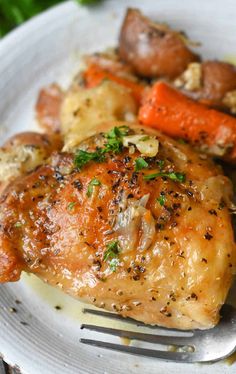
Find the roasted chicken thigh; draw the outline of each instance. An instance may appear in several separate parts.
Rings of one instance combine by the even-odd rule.
[[[22,271],[34,273],[46,282],[61,289],[73,296],[95,305],[147,323],[182,329],[205,328],[213,327],[218,321],[220,307],[224,302],[231,283],[233,269],[235,262],[235,247],[229,210],[232,188],[230,181],[221,173],[221,169],[205,157],[193,151],[188,145],[177,142],[157,132],[117,123],[111,123],[106,130],[81,142],[73,153],[54,153],[47,163],[18,179],[4,190],[1,196],[0,227],[0,282],[19,280]]]

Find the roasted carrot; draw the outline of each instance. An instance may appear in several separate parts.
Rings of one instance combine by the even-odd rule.
[[[188,98],[184,95],[163,82],[158,82],[152,88],[144,99],[143,105],[140,107],[139,116],[139,120],[142,124],[156,128],[173,137],[185,139],[197,145],[208,147],[209,152],[217,156],[222,155],[229,161],[236,163],[236,118],[208,107]]]
[[[96,86],[100,84],[104,79],[108,79],[113,81],[130,89],[133,96],[137,101],[139,103],[141,103],[141,101],[144,89],[144,86],[133,81],[119,76],[111,73],[103,69],[99,66],[94,64],[91,64],[88,68],[88,69],[84,71],[83,75],[85,82],[85,84],[87,88],[91,88]]]

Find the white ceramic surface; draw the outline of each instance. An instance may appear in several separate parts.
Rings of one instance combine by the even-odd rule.
[[[121,20],[127,6],[140,7],[148,16],[167,22],[176,28],[186,30],[192,40],[201,41],[203,45],[197,49],[207,57],[213,58],[218,57],[224,58],[236,57],[236,4],[234,0],[157,0],[106,0],[99,6],[87,8],[77,6],[70,1],[55,8],[34,19],[12,33],[0,42],[0,142],[15,132],[36,127],[33,108],[39,88],[53,81],[58,81],[66,87],[78,68],[81,55],[86,52],[101,50],[106,47],[115,45]],[[79,313],[80,307],[76,301],[70,301],[58,292],[45,291],[41,294],[35,291],[39,286],[32,286],[32,282],[25,281],[25,277],[19,283],[0,286],[0,353],[9,364],[19,366],[23,374],[52,374],[56,373],[71,374],[122,374],[126,373],[145,374],[171,373],[182,374],[192,373],[217,374],[227,373],[232,374],[236,372],[236,364],[230,367],[223,363],[211,365],[183,365],[143,358],[87,347],[79,343],[79,337],[86,335],[80,329],[80,323],[84,317]],[[61,302],[66,306],[59,312],[52,307]],[[9,313],[12,307],[17,308],[17,313]],[[15,299],[22,301],[17,305]]]

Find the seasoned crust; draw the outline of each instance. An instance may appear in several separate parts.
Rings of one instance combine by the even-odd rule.
[[[139,155],[137,151],[130,154],[126,148],[119,154],[110,155],[101,163],[91,162],[80,171],[74,167],[74,154],[55,154],[51,162],[15,182],[9,189],[1,203],[1,238],[4,238],[0,255],[1,281],[12,280],[12,263],[4,267],[6,254],[14,256],[16,247],[18,262],[12,262],[19,277],[19,269],[34,273],[50,284],[57,286],[73,296],[117,312],[126,317],[131,317],[149,323],[185,329],[194,328],[210,328],[218,322],[219,310],[225,300],[232,278],[232,267],[235,263],[235,247],[227,204],[232,194],[232,187],[228,179],[222,175],[220,169],[209,160],[204,160],[188,146],[177,142],[150,129],[150,134],[156,134],[160,144],[158,155],[148,162],[155,170],[157,161],[165,160],[165,170],[171,170],[186,174],[186,181],[178,183],[166,178],[159,178],[146,182],[143,177],[144,172],[134,173],[134,162]],[[121,244],[117,269],[113,272],[104,257],[106,246],[118,238]],[[92,151],[105,140],[101,134],[84,142],[81,146],[84,150]],[[91,181],[95,176],[100,182],[88,195],[88,187]],[[164,191],[166,202],[162,206],[158,200]],[[145,135],[139,128],[133,130]],[[135,226],[131,217],[135,213]]]

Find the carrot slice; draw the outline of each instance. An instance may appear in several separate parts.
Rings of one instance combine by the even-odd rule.
[[[225,158],[232,162],[236,163],[236,118],[208,107],[192,100],[163,82],[158,82],[153,86],[144,99],[144,102],[139,111],[139,120],[142,124],[156,128],[173,137],[177,137],[185,139],[195,144],[203,145],[207,145],[212,154],[219,155],[221,150],[223,155],[225,150]]]
[[[130,89],[133,96],[137,101],[139,103],[141,103],[143,92],[145,87],[133,81],[113,74],[103,69],[97,65],[93,64],[91,64],[88,68],[83,74],[84,80],[85,80],[85,84],[87,88],[91,88],[96,86],[100,84],[104,79],[108,79],[113,81]]]

